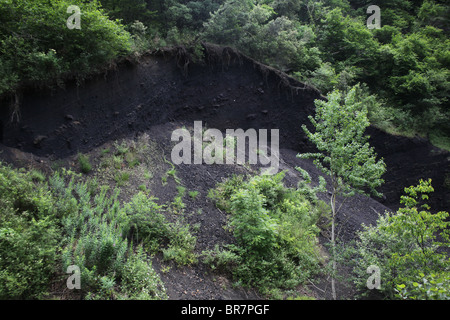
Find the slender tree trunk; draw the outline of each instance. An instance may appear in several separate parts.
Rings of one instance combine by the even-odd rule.
[[[336,206],[336,202],[335,204],[336,196],[336,189],[334,186],[331,198],[332,218],[331,242],[332,256],[332,275],[331,284],[332,294],[333,300],[336,300],[335,279],[335,276],[337,267],[336,265],[335,244],[335,226]]]

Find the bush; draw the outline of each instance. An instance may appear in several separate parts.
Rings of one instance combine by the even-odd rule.
[[[148,198],[144,193],[140,192],[132,198],[131,202],[126,205],[125,208],[129,221],[129,228],[131,237],[137,242],[142,242],[145,248],[153,252],[162,251],[165,259],[169,260],[173,260],[177,263],[183,265],[194,263],[197,261],[194,251],[196,243],[196,237],[192,234],[188,225],[178,221],[170,223],[162,213],[163,207],[159,205],[155,202],[156,198]]]
[[[276,288],[291,288],[317,273],[320,260],[317,244],[317,234],[319,229],[315,226],[323,213],[304,196],[301,189],[293,189],[287,188],[283,185],[284,171],[274,176],[256,176],[245,182],[236,183],[244,178],[233,176],[230,180],[219,184],[210,194],[217,202],[230,213],[229,225],[236,240],[236,244],[227,246],[224,250],[204,251],[204,261],[212,266],[230,270],[241,284],[258,287],[263,292]]]
[[[76,265],[80,268],[82,289],[84,293],[91,292],[90,298],[106,298],[104,285],[111,281],[120,281],[127,253],[129,249],[128,241],[125,236],[128,226],[125,213],[117,200],[118,194],[117,190],[110,198],[106,196],[107,188],[103,187],[98,195],[92,198],[88,190],[88,183],[74,183],[72,179],[69,184],[67,197],[60,200],[62,202],[72,202],[76,195],[79,200],[78,206],[74,212],[63,220],[66,238],[62,256],[63,272],[71,265]],[[51,181],[57,181],[62,178],[55,178]]]
[[[158,275],[153,269],[151,263],[143,252],[143,248],[141,246],[137,248],[135,253],[129,256],[124,266],[121,286],[122,292],[124,292],[123,298],[135,300],[156,300],[167,299],[164,286]]]
[[[16,226],[14,228],[2,226],[0,232],[0,299],[18,299],[39,298],[46,293],[52,274],[55,272],[58,244],[58,229],[53,222],[46,220],[35,221],[35,220],[28,221],[19,218],[8,221]]]
[[[141,214],[145,213],[152,200],[144,201],[145,195],[137,195],[134,204],[121,205],[118,199],[120,190],[116,189],[111,191],[105,186],[99,188],[95,179],[79,182],[81,175],[64,169],[49,177],[48,184],[32,182],[34,180],[41,181],[43,177],[33,171],[15,170],[0,164],[0,299],[35,298],[43,297],[53,277],[57,278],[58,273],[65,273],[68,267],[72,265],[79,266],[81,273],[81,291],[87,299],[162,299],[166,298],[162,284],[142,249],[134,250],[127,237],[135,223],[127,213],[127,207],[141,208]],[[189,248],[195,241],[190,240],[182,226],[170,226],[170,231],[166,231],[178,248]]]
[[[197,262],[197,258],[194,251],[196,244],[197,238],[191,233],[189,225],[180,223],[178,220],[177,222],[168,224],[168,232],[167,237],[169,241],[168,248],[163,249],[163,254],[165,259],[172,260],[181,265],[189,265]]]
[[[156,198],[149,198],[142,192],[140,192],[132,198],[130,202],[125,205],[125,209],[129,222],[129,226],[128,227],[131,238],[137,243],[143,243],[144,247],[153,251],[158,250],[161,240],[168,234],[168,229],[165,217],[161,212],[163,208],[155,202]]]
[[[50,280],[56,269],[58,245],[60,241],[60,230],[56,222],[53,206],[54,200],[43,185],[33,183],[34,174],[26,174],[20,171],[9,168],[0,163],[0,292],[0,299],[19,299],[39,298],[45,294]]]
[[[88,2],[80,0],[67,1],[65,0],[49,2],[40,0],[30,1],[19,0],[15,1],[2,1],[0,8],[0,73],[8,76],[0,81],[0,94],[12,92],[24,84],[47,85],[59,84],[70,75],[82,80],[87,75],[98,70],[119,56],[129,53],[131,48],[131,38],[119,21],[110,21],[96,1]],[[70,30],[66,25],[68,17],[67,8],[72,5],[79,6],[82,14],[81,23],[81,29]]]
[[[81,172],[87,174],[92,170],[92,166],[89,159],[90,158],[86,155],[80,154],[78,156],[78,160],[80,167]]]
[[[398,289],[402,297],[409,297],[426,298],[427,294],[433,295],[434,288],[439,292],[438,284],[446,281],[443,276],[450,271],[450,259],[445,251],[440,250],[440,248],[450,247],[449,230],[450,221],[446,221],[449,215],[447,212],[430,213],[430,208],[426,203],[428,199],[428,194],[434,191],[431,185],[431,180],[426,181],[420,180],[419,185],[405,188],[406,195],[402,196],[400,201],[403,206],[395,213],[388,213],[379,217],[375,226],[364,226],[364,230],[358,234],[358,240],[354,249],[347,250],[353,255],[355,277],[354,282],[363,293],[367,293],[365,286],[367,277],[366,268],[371,265],[377,265],[381,271],[381,278],[383,282],[380,291],[387,298],[394,298]],[[427,280],[424,284],[423,279],[430,279],[435,278],[434,284]],[[441,280],[437,281],[438,275],[442,276]]]
[[[91,193],[91,186],[96,181],[76,182],[77,174],[67,173],[62,175],[55,173],[49,180],[52,191],[59,194],[58,206],[72,208],[69,215],[62,219],[65,239],[64,248],[61,255],[63,272],[71,265],[79,266],[81,273],[81,289],[86,299],[162,299],[166,298],[163,288],[158,277],[142,249],[134,250],[133,243],[128,240],[128,235],[133,233],[134,221],[127,213],[128,207],[133,207],[132,203],[121,204],[118,199],[121,190],[117,189],[110,192],[108,187],[102,186],[95,196]],[[139,202],[134,199],[135,206],[141,205],[143,211],[151,201],[143,201],[144,195],[139,193],[141,201]],[[69,182],[64,182],[67,177]]]
[[[241,175],[233,175],[233,176],[225,182],[217,185],[215,189],[210,189],[208,193],[208,197],[213,200],[218,208],[230,212],[230,205],[231,205],[229,200],[238,188],[243,185],[245,177]]]
[[[450,272],[442,272],[435,274],[433,273],[426,276],[422,273],[418,273],[417,282],[408,283],[408,287],[404,284],[398,284],[395,290],[397,292],[396,296],[402,299],[421,300],[450,300]]]
[[[240,256],[234,252],[233,247],[234,246],[230,246],[231,249],[220,249],[216,244],[213,250],[206,250],[202,252],[203,262],[210,266],[214,270],[218,270],[222,271],[231,272],[233,268],[241,262]]]

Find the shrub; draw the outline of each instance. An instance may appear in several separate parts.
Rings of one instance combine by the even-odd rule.
[[[80,267],[82,288],[83,292],[95,292],[101,289],[101,278],[106,276],[120,279],[125,261],[125,257],[128,250],[128,243],[127,239],[123,237],[123,232],[121,226],[116,223],[109,222],[104,218],[92,216],[86,220],[83,216],[81,209],[78,216],[74,218],[81,226],[78,231],[71,235],[63,252],[63,268],[67,268],[70,265],[76,265]]]
[[[54,200],[43,185],[33,183],[34,173],[26,174],[21,171],[7,167],[0,163],[0,289],[0,299],[19,299],[38,298],[45,294],[52,275],[55,271],[60,231],[55,218],[57,216],[53,204]]]
[[[92,170],[92,166],[89,159],[89,156],[81,154],[78,155],[78,160],[80,167],[81,172],[86,174],[90,172]]]
[[[28,221],[19,218],[8,221],[16,227],[1,225],[0,230],[0,299],[34,298],[38,298],[45,294],[48,287],[50,278],[55,271],[58,243],[58,229],[54,223],[48,220],[35,221],[35,220]]]
[[[364,226],[364,230],[358,233],[358,240],[354,249],[347,250],[353,255],[355,277],[354,281],[358,288],[364,293],[367,276],[365,268],[372,264],[380,267],[383,284],[380,290],[385,297],[394,298],[397,289],[403,297],[412,297],[423,298],[427,295],[426,286],[430,291],[431,296],[435,288],[439,292],[438,284],[446,281],[443,276],[450,271],[450,259],[445,251],[440,250],[440,248],[450,247],[449,230],[450,221],[446,221],[449,214],[445,212],[431,213],[430,208],[427,204],[428,194],[434,191],[430,180],[426,181],[420,180],[419,185],[405,188],[406,195],[402,196],[400,201],[403,206],[395,213],[387,213],[379,217],[375,226]],[[428,282],[423,285],[423,279],[431,279],[435,277],[434,283]],[[440,276],[442,280],[436,281]]]
[[[163,254],[165,259],[169,260],[173,260],[177,263],[181,265],[189,265],[197,262],[197,258],[194,251],[196,244],[196,237],[192,234],[190,230],[189,225],[183,224],[178,221],[174,223],[168,224],[168,233],[167,235],[169,242],[167,249],[163,249]]]
[[[8,76],[0,82],[0,94],[11,92],[17,89],[23,84],[32,83],[38,85],[46,84],[50,85],[59,84],[70,75],[82,80],[89,74],[103,67],[117,57],[129,53],[131,49],[131,37],[120,22],[109,20],[102,10],[98,1],[89,2],[78,0],[50,2],[46,1],[26,1],[22,0],[14,1],[7,0],[2,2],[0,9],[0,50],[1,54],[0,63],[0,73]],[[71,30],[65,25],[69,15],[66,9],[71,5],[76,5],[80,7],[82,14],[82,24],[80,30]]]
[[[61,267],[64,274],[70,265],[79,266],[81,273],[81,291],[87,299],[161,299],[166,298],[163,287],[157,275],[142,250],[135,252],[127,237],[134,222],[127,213],[127,208],[130,204],[121,205],[118,199],[120,190],[116,189],[111,191],[105,186],[99,187],[94,178],[83,182],[77,181],[82,175],[64,169],[50,176],[47,184],[33,182],[35,172],[26,173],[22,170],[14,170],[0,164],[0,299],[23,298],[39,298],[44,296],[52,278],[59,272],[56,266]],[[168,233],[178,247],[187,248],[191,242],[181,227],[174,228]],[[141,195],[140,201],[135,200],[134,207],[141,205],[141,213],[145,213],[152,201],[142,201],[146,197]]]
[[[217,185],[215,189],[210,189],[208,193],[208,197],[213,200],[218,208],[222,210],[229,211],[230,209],[230,204],[229,200],[231,195],[235,193],[237,189],[243,185],[245,177],[241,175],[233,175],[233,176],[224,182]]]
[[[194,251],[196,243],[196,238],[191,232],[189,226],[179,221],[171,222],[167,221],[166,217],[162,214],[163,206],[158,205],[155,198],[148,198],[144,193],[140,192],[132,198],[131,202],[126,205],[125,208],[129,221],[129,226],[130,234],[133,240],[143,243],[144,247],[153,252],[162,251],[165,259],[172,260],[181,265],[195,263],[197,260]]]
[[[218,270],[231,272],[233,267],[240,263],[240,256],[233,251],[233,249],[220,249],[218,245],[216,245],[213,250],[206,250],[202,252],[203,262],[210,266],[213,270],[217,269]]]
[[[139,246],[134,254],[131,254],[128,258],[124,266],[121,287],[123,293],[121,297],[133,300],[156,300],[167,299],[164,286],[158,275],[153,269],[151,263],[147,258],[143,251],[143,247]]]
[[[140,192],[132,198],[130,202],[125,205],[125,209],[129,222],[129,226],[128,227],[131,238],[137,243],[143,242],[145,248],[154,251],[159,248],[161,239],[163,239],[168,232],[167,227],[167,223],[164,215],[161,212],[163,207],[154,202],[158,199],[153,198],[149,198],[142,192]]]
[[[203,253],[205,262],[214,266],[230,270],[241,284],[258,286],[262,292],[276,288],[291,288],[317,273],[320,260],[317,245],[317,234],[319,230],[315,225],[323,212],[318,212],[316,207],[302,195],[302,190],[286,188],[283,184],[284,171],[274,176],[256,176],[244,182],[242,177],[234,176],[229,180],[219,184],[215,190],[210,192],[210,196],[231,214],[229,221],[229,226],[236,240],[236,244],[227,246],[224,250],[207,251]]]
[[[99,193],[92,199],[88,189],[89,182],[83,183],[74,183],[72,178],[68,190],[76,192],[67,195],[66,200],[76,195],[79,200],[80,208],[63,222],[66,231],[66,244],[62,253],[63,269],[72,264],[80,267],[81,275],[82,292],[86,293],[86,299],[166,299],[165,290],[160,279],[153,269],[151,263],[139,245],[135,252],[132,244],[128,242],[127,235],[132,235],[131,239],[140,240],[135,234],[136,224],[148,227],[143,231],[148,233],[152,226],[156,228],[156,224],[145,224],[136,219],[145,217],[151,219],[152,217],[149,213],[155,212],[160,207],[141,193],[135,196],[130,203],[121,206],[118,200],[119,190],[114,190],[110,196],[107,195],[108,187],[101,187]],[[57,185],[63,183],[60,177],[50,179]],[[129,216],[131,208],[137,216]]]
[[[408,285],[402,284],[397,285],[395,291],[397,292],[396,296],[402,299],[421,300],[450,300],[450,272],[440,272],[436,274],[433,273],[426,276],[422,273],[418,273],[417,282],[413,282]]]

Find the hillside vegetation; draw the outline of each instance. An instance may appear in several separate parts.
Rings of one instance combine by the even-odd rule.
[[[363,225],[350,242],[341,243],[335,235],[335,219],[344,202],[358,192],[369,191],[381,197],[376,190],[383,182],[384,162],[378,158],[364,133],[370,124],[393,134],[425,137],[438,147],[450,150],[449,68],[450,64],[450,46],[448,21],[449,7],[444,1],[418,0],[386,0],[378,3],[381,10],[381,29],[369,29],[366,24],[368,0],[250,0],[164,1],[2,0],[0,4],[0,97],[11,106],[9,122],[20,123],[20,97],[29,88],[63,88],[69,79],[79,85],[91,76],[114,68],[119,59],[139,60],[146,52],[157,52],[165,46],[189,47],[192,60],[203,58],[203,42],[232,47],[249,56],[319,90],[327,99],[315,101],[317,113],[308,124],[298,123],[319,151],[302,156],[315,158],[314,164],[331,180],[331,187],[321,175],[314,182],[304,169],[291,167],[273,176],[265,175],[249,164],[222,169],[212,178],[207,167],[195,178],[190,171],[180,178],[180,168],[165,157],[171,144],[146,135],[116,141],[58,161],[47,159],[48,165],[30,159],[26,169],[0,161],[0,299],[22,299],[167,300],[176,280],[170,283],[170,273],[196,271],[213,288],[253,291],[258,298],[289,299],[327,298],[304,288],[332,278],[335,299],[334,280],[344,276],[353,290],[346,298],[355,298],[374,293],[368,282],[367,266],[377,266],[383,283],[376,296],[383,299],[450,299],[449,215],[447,211],[434,212],[427,203],[434,189],[431,180],[424,179],[411,186],[405,184],[399,210],[381,212],[373,225]],[[67,269],[77,267],[82,285],[79,291],[66,291]],[[80,7],[80,28],[67,28],[68,6]],[[199,181],[198,190],[186,188],[188,179]]]

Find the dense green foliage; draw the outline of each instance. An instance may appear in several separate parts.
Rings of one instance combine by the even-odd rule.
[[[63,221],[67,243],[62,253],[64,269],[71,265],[76,265],[80,267],[84,292],[89,292],[87,298],[106,299],[112,298],[121,299],[127,298],[134,299],[161,299],[165,297],[164,287],[158,276],[153,270],[146,254],[161,251],[166,259],[173,260],[180,264],[188,264],[194,262],[196,258],[193,252],[196,243],[196,239],[187,226],[178,221],[170,223],[163,214],[163,206],[157,204],[154,199],[141,192],[134,195],[129,203],[122,204],[118,199],[121,189],[116,189],[109,193],[109,187],[105,186],[90,191],[90,181],[76,183],[72,177],[69,183],[64,183],[64,179],[57,174],[50,178],[50,185],[53,191],[58,194],[59,205],[65,206],[65,210],[74,210],[73,214],[67,216]],[[134,283],[138,284],[140,289],[126,290]],[[122,283],[118,292],[113,286],[117,283]],[[104,287],[108,283],[113,285],[107,291]],[[136,277],[144,277],[137,279],[132,275],[136,267]],[[141,244],[136,249],[133,242]]]
[[[402,207],[395,213],[387,213],[379,217],[375,226],[364,226],[364,230],[359,233],[358,239],[355,247],[347,248],[347,252],[354,255],[345,256],[347,261],[352,261],[354,265],[355,276],[355,283],[363,292],[367,293],[366,283],[367,277],[366,268],[372,264],[380,268],[382,282],[380,291],[387,298],[398,297],[404,299],[449,299],[450,258],[444,248],[450,247],[448,212],[430,213],[430,208],[427,204],[428,194],[434,191],[430,181],[424,181],[420,180],[419,185],[405,188],[405,194],[401,198]]]
[[[194,251],[196,240],[187,224],[183,224],[179,221],[174,223],[168,222],[166,217],[163,214],[163,206],[158,205],[155,200],[147,197],[144,193],[140,192],[132,198],[131,202],[125,206],[125,211],[127,212],[129,220],[128,224],[133,238],[137,242],[143,242],[145,248],[151,252],[156,252],[161,250],[166,259],[173,260],[180,264],[190,264],[196,262],[196,258]],[[162,248],[162,244],[168,245]]]
[[[103,67],[121,55],[130,53],[131,47],[131,38],[119,21],[109,20],[97,1],[67,1],[63,0],[53,1],[40,1],[6,0],[0,2],[0,94],[13,91],[22,85],[31,84],[55,84],[69,77],[75,77],[79,80]],[[67,21],[71,14],[67,12],[67,8],[72,5],[78,5],[81,10],[81,29],[68,29]]]
[[[343,91],[359,82],[367,84],[370,93],[378,95],[379,105],[376,111],[371,114],[371,121],[385,130],[426,133],[432,138],[437,134],[448,138],[450,134],[448,102],[450,66],[449,54],[448,23],[447,18],[450,7],[439,1],[384,1],[377,3],[381,10],[381,29],[369,30],[366,25],[367,16],[365,9],[372,3],[368,1],[332,1],[328,0],[314,1],[237,1],[227,0],[211,17],[205,24],[204,36],[209,41],[234,46],[253,57],[287,72],[301,80],[318,87],[322,92],[327,93],[337,88]]]
[[[83,180],[83,175],[64,170],[56,172],[47,179],[43,174],[35,170],[28,171],[12,169],[1,164],[0,169],[0,249],[0,299],[23,298],[42,298],[47,296],[51,281],[63,281],[69,276],[64,274],[70,265],[77,265],[81,270],[81,294],[88,299],[167,299],[164,286],[158,275],[153,269],[148,253],[161,252],[165,260],[173,260],[179,264],[190,264],[196,262],[194,251],[196,239],[189,227],[180,219],[170,223],[163,214],[164,206],[158,205],[154,199],[141,192],[133,196],[130,202],[126,203],[119,201],[120,189],[111,190],[106,186],[99,186],[97,182],[89,178]]]
[[[57,223],[58,217],[62,212],[54,206],[55,200],[42,184],[33,182],[31,172],[16,171],[0,163],[0,293],[0,299],[13,298],[38,298],[45,293],[52,275],[55,271],[55,267],[59,245],[61,238],[61,231]]]
[[[299,154],[300,158],[313,158],[316,166],[331,178],[331,186],[334,194],[352,194],[356,191],[362,192],[366,188],[375,195],[380,195],[375,189],[385,182],[381,178],[385,171],[385,165],[382,159],[377,160],[374,149],[368,142],[369,136],[364,134],[369,124],[365,102],[357,93],[359,86],[355,86],[344,96],[337,89],[327,96],[328,101],[316,100],[316,115],[309,118],[314,128],[314,132],[310,131],[305,124],[302,127],[308,138],[317,147],[318,153]]]
[[[240,176],[236,176],[220,184],[210,192],[210,197],[216,201],[217,205],[231,214],[229,220],[229,227],[236,240],[236,244],[227,246],[224,251],[218,249],[205,253],[207,262],[217,268],[223,268],[233,273],[237,281],[242,284],[256,287],[263,292],[276,288],[291,288],[318,273],[321,260],[317,240],[319,229],[317,225],[321,217],[327,211],[327,206],[316,198],[311,199],[310,194],[305,195],[302,188],[294,189],[285,187],[283,183],[284,171],[274,176],[255,176],[246,181]]]
[[[367,113],[366,101],[357,95],[358,84],[343,96],[337,88],[327,96],[328,100],[315,100],[316,112],[315,116],[308,116],[315,130],[311,133],[306,125],[302,126],[308,138],[316,147],[319,152],[315,153],[298,154],[299,158],[313,158],[317,168],[330,177],[330,182],[331,197],[330,202],[332,214],[331,229],[331,251],[333,270],[336,271],[336,261],[335,248],[336,240],[335,223],[339,210],[336,201],[337,196],[350,196],[356,192],[363,193],[367,190],[372,194],[379,195],[376,189],[385,181],[381,177],[385,171],[385,164],[383,160],[378,160],[373,148],[368,142],[369,137],[364,134],[369,124]],[[336,300],[335,281],[332,277],[332,295]]]

